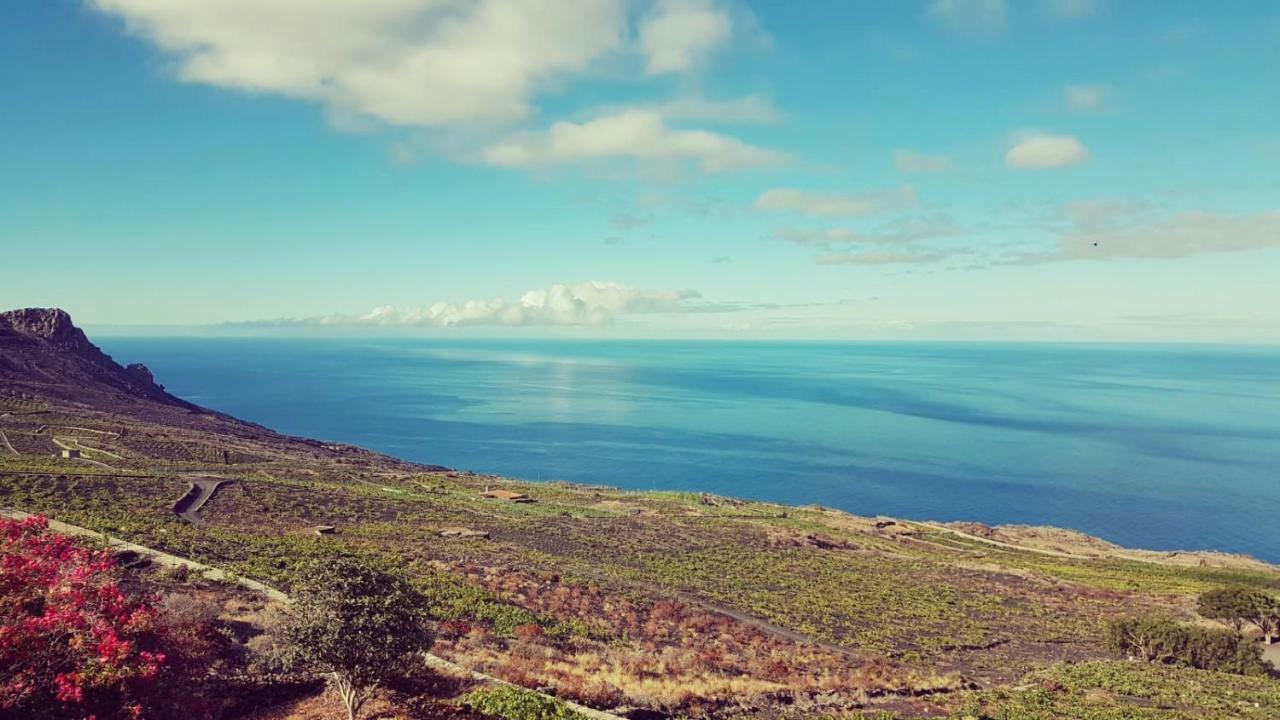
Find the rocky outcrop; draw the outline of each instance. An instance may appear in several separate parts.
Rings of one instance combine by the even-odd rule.
[[[52,392],[67,399],[83,401],[106,394],[125,400],[144,399],[198,412],[200,408],[170,395],[157,383],[149,369],[139,363],[123,367],[93,344],[65,311],[54,308],[27,308],[0,313],[0,378],[14,386],[25,384],[36,386],[44,393]]]

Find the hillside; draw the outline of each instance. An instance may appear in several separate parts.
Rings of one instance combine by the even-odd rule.
[[[23,310],[0,314],[0,506],[35,512],[208,564],[288,590],[293,569],[308,559],[346,553],[390,559],[411,574],[436,603],[439,655],[470,669],[635,717],[835,717],[877,712],[899,717],[1096,718],[1280,718],[1280,680],[1125,662],[1105,648],[1105,626],[1110,619],[1150,613],[1195,622],[1194,595],[1228,583],[1280,589],[1280,569],[1253,560],[1216,555],[1131,551],[1066,531],[935,524],[862,517],[819,507],[790,507],[694,493],[635,493],[602,486],[531,483],[409,463],[353,447],[290,437],[183,401],[167,393],[140,364],[123,368],[97,349],[61,310]],[[496,489],[527,496],[528,503],[485,495]],[[194,485],[199,504],[174,505]],[[54,457],[75,449],[81,457]]]

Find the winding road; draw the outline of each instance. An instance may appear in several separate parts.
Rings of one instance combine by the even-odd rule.
[[[172,508],[174,513],[188,522],[197,525],[203,524],[203,520],[198,514],[200,510],[213,496],[220,487],[234,481],[214,476],[193,476],[188,478],[190,484],[187,492],[173,504]]]

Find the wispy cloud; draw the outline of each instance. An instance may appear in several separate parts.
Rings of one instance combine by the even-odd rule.
[[[1025,134],[1017,137],[1005,156],[1006,166],[1019,169],[1052,169],[1082,164],[1089,159],[1089,152],[1080,140],[1071,135]]]
[[[591,326],[608,324],[621,317],[630,315],[706,311],[705,307],[694,302],[702,296],[693,290],[660,291],[631,288],[618,283],[594,281],[569,285],[559,284],[526,292],[516,301],[500,299],[472,300],[459,303],[439,302],[426,307],[401,308],[383,306],[361,315],[335,315],[248,321],[228,325],[257,327],[379,327],[552,326]]]
[[[1042,0],[1041,5],[1043,13],[1054,19],[1070,21],[1080,20],[1096,13],[1099,8],[1099,0]]]
[[[948,248],[931,250],[879,251],[853,252],[832,252],[821,255],[816,259],[819,265],[877,265],[900,264],[927,264],[936,263],[966,253],[963,249]]]
[[[928,14],[931,18],[952,30],[965,34],[976,35],[991,35],[1004,29],[1007,8],[1005,0],[933,0],[928,9]]]
[[[608,105],[592,108],[586,115],[590,118],[612,115],[634,110],[654,112],[667,121],[688,120],[727,124],[751,123],[768,124],[778,122],[781,118],[781,112],[768,97],[756,94],[732,98],[710,98],[697,95],[685,95],[661,102],[646,104]]]
[[[946,215],[936,214],[931,216],[903,218],[872,231],[857,231],[844,227],[824,228],[781,227],[773,229],[773,236],[777,239],[798,245],[831,249],[839,246],[862,245],[904,245],[958,236],[962,231]]]
[[[847,192],[819,192],[788,188],[777,188],[766,191],[757,197],[752,205],[756,210],[788,212],[818,217],[865,217],[889,211],[907,208],[917,204],[919,198],[914,188],[909,185],[891,189]]]
[[[1156,214],[1143,204],[1120,201],[1107,201],[1064,206],[1058,211],[1066,226],[1059,233],[1056,245],[1046,250],[1017,253],[1007,260],[1014,264],[1038,264],[1069,261],[1128,259],[1169,259],[1211,254],[1251,251],[1280,247],[1280,210],[1234,215],[1204,211]]]
[[[699,171],[710,174],[757,168],[777,167],[791,161],[790,155],[749,144],[730,136],[703,130],[680,129],[669,126],[658,112],[636,109],[579,123],[567,121],[557,122],[545,131],[516,133],[498,141],[483,150],[480,157],[484,163],[503,167],[529,169],[550,168],[569,164],[619,160],[687,162]]]
[[[1112,92],[1107,85],[1069,85],[1064,88],[1063,97],[1068,108],[1076,111],[1085,112],[1097,111],[1105,106]]]
[[[944,156],[926,154],[905,150],[900,150],[894,153],[894,167],[900,173],[906,175],[917,175],[943,173],[951,169],[952,163],[950,159]]]

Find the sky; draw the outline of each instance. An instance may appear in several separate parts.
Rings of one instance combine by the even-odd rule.
[[[59,306],[91,330],[129,334],[364,335],[1277,343],[1280,335],[1280,5],[1270,0],[950,0],[757,2],[694,0],[7,0],[0,19],[0,307]]]

